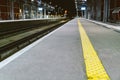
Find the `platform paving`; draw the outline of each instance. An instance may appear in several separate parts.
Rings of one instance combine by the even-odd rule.
[[[82,49],[80,36],[78,27],[77,18],[70,21],[51,33],[28,46],[22,50],[16,53],[16,54],[20,55],[10,61],[9,62],[10,58],[9,59],[2,62],[0,62],[0,80],[87,80],[83,55]],[[120,80],[120,33],[114,29],[103,27],[104,26],[99,24],[99,25],[85,19],[80,19],[80,21],[96,51],[98,56],[102,63],[111,80]],[[3,63],[6,61],[8,61],[8,63]],[[3,66],[1,65],[4,64]]]
[[[21,54],[21,55],[0,69],[0,80],[86,80],[86,76],[84,67],[84,63],[82,54],[82,50],[81,46],[79,33],[76,19],[73,20],[65,24],[55,31],[49,34],[50,35],[37,41],[36,45],[28,50],[27,50],[22,54],[18,52],[18,53],[15,54]],[[26,47],[25,49],[27,49]]]
[[[86,31],[94,47],[97,52],[100,59],[106,70],[106,71],[110,77],[111,79],[112,80],[120,80],[120,33],[117,31],[116,30],[104,27],[102,26],[104,25],[99,24],[99,25],[92,22],[85,19],[81,19],[81,22],[84,27],[84,28]],[[110,26],[113,28],[117,27],[119,28],[118,26],[114,26],[109,24],[105,24],[109,27]]]

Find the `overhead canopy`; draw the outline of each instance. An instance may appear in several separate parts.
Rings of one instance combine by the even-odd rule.
[[[119,13],[120,11],[120,7],[118,7],[114,9],[112,13]]]

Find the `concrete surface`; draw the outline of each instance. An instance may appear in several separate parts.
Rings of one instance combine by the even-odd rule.
[[[84,65],[83,57],[82,54],[82,50],[80,42],[80,38],[78,29],[77,24],[77,20],[73,20],[68,23],[67,23],[60,28],[58,29],[52,34],[36,43],[38,45],[34,45],[29,51],[29,49],[23,52],[23,54],[22,55],[20,51],[20,56],[10,62],[6,65],[6,63],[0,70],[0,80],[86,80]]]
[[[97,51],[98,55],[102,62],[105,68],[111,79],[112,80],[120,80],[120,33],[115,31],[112,29],[107,28],[100,26],[100,24],[98,25],[90,22],[90,21],[83,19],[81,19],[81,23],[82,23],[91,41],[96,51]],[[113,28],[117,26],[115,26],[111,25]],[[108,26],[109,26],[109,24],[105,24]]]
[[[0,80],[87,80],[86,75],[82,51],[81,43],[79,34],[77,22],[77,19],[72,19],[74,20],[70,21],[58,29],[51,33],[47,36],[35,42],[24,49],[17,53],[15,53],[20,55],[13,59],[9,60],[8,61],[8,62],[1,67],[0,68]],[[120,80],[120,41],[120,33],[113,30],[114,29],[102,27],[104,26],[99,24],[99,25],[92,23],[89,21],[85,19],[80,19],[80,20],[90,39],[95,49],[96,50],[101,61],[111,79],[112,80]],[[4,62],[4,61],[0,63],[0,65]]]

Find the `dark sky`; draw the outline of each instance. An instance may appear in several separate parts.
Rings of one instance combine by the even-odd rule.
[[[42,0],[47,2],[49,2],[47,3],[52,2],[53,5],[57,4],[59,6],[67,10],[68,10],[68,14],[71,16],[74,16],[75,14],[75,5],[74,0]]]

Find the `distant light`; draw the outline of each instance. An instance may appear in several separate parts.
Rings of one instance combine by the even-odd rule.
[[[81,7],[81,10],[86,10],[86,7]]]
[[[42,8],[38,8],[39,11],[42,11],[44,9]]]
[[[35,0],[30,0],[33,1]]]
[[[20,8],[19,10],[20,14],[22,11]]]
[[[86,0],[81,0],[84,1],[88,1]]]
[[[69,11],[65,10],[65,14],[67,14],[67,12]]]

